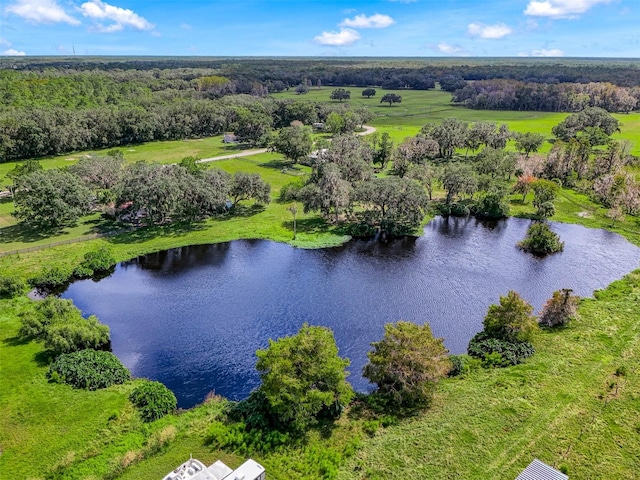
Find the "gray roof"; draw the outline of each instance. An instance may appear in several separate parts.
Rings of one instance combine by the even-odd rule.
[[[534,459],[528,467],[519,474],[516,480],[568,480],[568,476],[562,473],[537,459]]]

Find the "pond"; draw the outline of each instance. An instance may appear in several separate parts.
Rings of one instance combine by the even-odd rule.
[[[565,252],[539,259],[518,249],[515,244],[522,239],[531,221],[513,218],[487,224],[472,218],[436,218],[424,228],[424,236],[388,242],[353,241],[336,248],[313,250],[296,249],[285,244],[259,240],[184,247],[148,255],[117,265],[114,275],[96,282],[88,280],[74,282],[62,296],[72,299],[85,315],[95,314],[111,328],[113,350],[134,375],[161,381],[176,393],[180,407],[187,408],[203,401],[210,391],[234,399],[243,399],[260,383],[255,368],[255,350],[266,347],[269,340],[296,333],[304,322],[331,327],[342,355],[351,359],[349,380],[360,392],[371,388],[361,376],[370,342],[381,339],[384,324],[402,319],[420,323],[429,322],[435,335],[443,338],[451,353],[464,353],[469,339],[480,330],[488,306],[512,289],[517,291],[539,311],[555,289],[572,288],[578,295],[587,296],[640,266],[640,249],[615,233],[553,222],[552,227],[565,242]]]

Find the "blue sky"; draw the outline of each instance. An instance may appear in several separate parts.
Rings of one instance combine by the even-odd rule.
[[[151,0],[0,0],[0,55],[71,55],[74,48],[77,55],[196,55],[219,56],[556,56],[579,57],[640,57],[640,0],[380,0],[376,1],[344,0]]]

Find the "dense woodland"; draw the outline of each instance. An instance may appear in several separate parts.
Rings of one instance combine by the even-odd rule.
[[[148,141],[194,138],[234,131],[242,141],[259,145],[271,130],[286,126],[295,120],[308,124],[325,121],[332,111],[352,116],[348,122],[362,124],[372,117],[367,109],[305,101],[304,94],[312,86],[366,86],[397,90],[441,88],[452,93],[452,101],[478,109],[530,110],[576,112],[588,107],[600,107],[612,112],[629,112],[640,108],[639,66],[632,62],[595,64],[585,63],[554,65],[548,63],[501,65],[426,65],[422,62],[366,63],[353,61],[253,60],[166,60],[58,61],[33,59],[4,61],[0,76],[0,161],[4,161],[60,154],[73,151],[114,147]],[[294,88],[301,100],[274,100],[268,94]]]

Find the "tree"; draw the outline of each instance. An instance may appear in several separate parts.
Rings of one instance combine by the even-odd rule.
[[[382,169],[384,170],[385,166],[390,159],[393,151],[393,142],[390,138],[389,133],[385,132],[381,135],[379,142],[375,136],[374,142],[373,163],[379,163]]]
[[[342,102],[346,100],[349,100],[351,96],[351,92],[343,88],[338,88],[334,90],[333,90],[331,94],[330,95],[330,99],[335,100]]]
[[[364,96],[368,98],[372,98],[371,97],[376,95],[376,89],[372,88],[367,88],[362,91],[362,96]]]
[[[115,154],[114,155],[98,156],[92,156],[80,159],[77,163],[69,167],[68,170],[79,178],[89,187],[93,189],[96,193],[102,190],[109,190],[115,187],[121,179],[124,172],[124,156]]]
[[[377,391],[391,401],[394,405],[416,407],[427,406],[432,398],[437,382],[448,374],[452,366],[442,338],[434,338],[428,322],[421,326],[408,321],[399,321],[394,324],[385,324],[385,335],[381,341],[372,343],[373,350],[368,353],[369,363],[363,368],[363,376],[377,385]]]
[[[560,252],[564,249],[564,244],[556,233],[552,231],[546,223],[542,222],[534,222],[529,226],[525,238],[517,245],[524,250],[537,255],[545,255]]]
[[[554,215],[555,211],[554,201],[559,190],[559,185],[555,182],[543,179],[540,179],[532,182],[531,186],[535,194],[533,202],[534,207],[536,207],[536,216],[543,218],[548,218]]]
[[[353,188],[349,182],[343,179],[339,166],[334,163],[326,163],[320,165],[317,170],[314,180],[301,189],[298,195],[299,199],[303,204],[304,212],[315,211],[320,211],[328,216],[333,208],[335,216],[335,222],[338,222],[340,213],[351,206]]]
[[[456,148],[464,148],[468,135],[468,123],[455,118],[446,118],[438,125],[434,125],[430,124],[426,125],[421,129],[421,133],[425,136],[434,140],[439,144],[439,157],[447,159],[452,158]]]
[[[273,122],[272,116],[266,112],[264,108],[260,108],[236,107],[235,135],[240,141],[256,145],[263,142],[269,132],[271,131]]]
[[[579,297],[572,295],[573,290],[569,289],[561,289],[563,290],[554,291],[552,296],[545,304],[538,320],[539,324],[550,327],[553,327],[567,324],[571,318],[574,318],[577,312]]]
[[[299,84],[295,89],[296,94],[301,95],[307,94],[308,93],[310,89],[309,86],[308,86],[304,84]]]
[[[468,190],[468,186],[474,181],[474,172],[470,165],[457,163],[447,163],[440,173],[440,180],[444,189],[446,190],[446,204],[449,205],[456,196]]]
[[[88,213],[91,209],[92,194],[80,181],[77,177],[66,171],[59,169],[39,170],[17,177],[14,200],[16,208],[14,215],[17,219],[25,224],[36,228],[47,229],[54,229],[66,226],[75,225],[80,217]]]
[[[177,405],[177,400],[174,393],[163,384],[156,381],[143,380],[129,395],[129,399],[139,412],[141,417],[144,422],[150,422],[161,418],[167,414],[175,410]]]
[[[394,93],[387,93],[381,98],[380,103],[389,103],[389,107],[390,106],[395,103],[401,103],[403,98],[399,95]]]
[[[234,206],[241,201],[253,199],[259,204],[266,204],[270,203],[270,196],[271,188],[269,184],[263,181],[259,174],[250,174],[242,172],[236,172],[233,177],[229,192]]]
[[[532,188],[532,184],[536,181],[535,177],[528,175],[523,175],[518,178],[516,185],[515,184],[513,188],[513,192],[518,193],[522,193],[523,196],[522,201],[524,203],[527,195]]]
[[[420,184],[414,180],[408,178],[390,177],[375,178],[368,182],[363,182],[356,192],[356,198],[362,203],[365,210],[373,211],[375,215],[369,216],[380,228],[384,232],[391,235],[403,235],[412,234],[421,224],[424,216],[428,201],[424,190]]]
[[[542,134],[528,132],[524,133],[514,132],[515,145],[517,150],[525,153],[525,158],[529,157],[530,153],[535,152],[541,147],[545,140],[545,136]]]
[[[266,349],[255,352],[258,358],[256,367],[262,382],[259,389],[268,405],[270,411],[282,425],[301,433],[317,422],[319,417],[324,414],[339,414],[353,397],[353,391],[346,379],[348,373],[346,369],[350,363],[348,359],[340,358],[332,331],[328,328],[304,324],[296,335],[269,341],[269,345]]]
[[[571,114],[560,123],[552,128],[552,133],[558,138],[567,142],[572,138],[576,138],[579,133],[586,133],[595,143],[591,142],[591,145],[603,144],[602,141],[606,142],[606,138],[620,129],[620,125],[619,121],[603,108],[595,107],[589,107],[577,113]],[[598,131],[604,134],[604,138],[600,135]]]
[[[298,123],[296,123],[288,127],[282,128],[277,136],[274,140],[272,146],[275,151],[283,155],[294,164],[304,158],[308,157],[313,147],[310,128]]]
[[[423,165],[412,165],[408,172],[408,177],[417,180],[425,189],[431,202],[432,198],[433,190],[439,177],[439,172],[430,162]]]
[[[500,301],[498,305],[494,304],[490,306],[483,322],[484,332],[494,338],[500,339],[511,342],[521,342],[530,341],[537,327],[537,323],[532,313],[534,308],[527,302],[516,292],[512,290],[505,296],[500,296]]]
[[[396,151],[396,161],[401,158],[405,164],[423,164],[427,159],[432,158],[438,155],[439,149],[438,143],[434,140],[421,135],[416,135],[418,136],[405,138]]]
[[[337,135],[343,132],[345,128],[345,121],[343,116],[336,112],[330,112],[326,118],[325,123],[325,129],[334,135]]]

